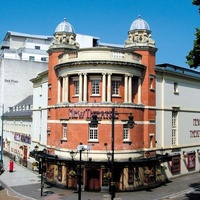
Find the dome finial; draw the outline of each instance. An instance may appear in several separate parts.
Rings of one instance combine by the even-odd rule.
[[[141,17],[141,15],[138,15],[139,20]]]

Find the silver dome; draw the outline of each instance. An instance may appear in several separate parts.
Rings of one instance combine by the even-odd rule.
[[[150,30],[150,28],[148,24],[145,20],[141,19],[140,15],[137,20],[136,18],[136,20],[132,22],[130,29],[130,31],[133,30]]]
[[[74,29],[72,25],[66,21],[66,17],[63,22],[62,22],[56,27],[55,32],[55,33],[62,32],[75,33]]]

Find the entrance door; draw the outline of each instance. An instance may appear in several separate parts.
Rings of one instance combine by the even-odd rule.
[[[87,186],[86,188],[90,191],[100,191],[100,174],[99,170],[91,169],[92,170],[87,170]]]

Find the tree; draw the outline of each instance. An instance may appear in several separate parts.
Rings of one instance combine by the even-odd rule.
[[[200,0],[193,0],[192,3],[194,5],[199,6],[199,14],[200,12]]]
[[[196,37],[196,38],[193,43],[194,43],[193,49],[192,49],[186,57],[187,61],[186,63],[191,67],[189,68],[196,68],[200,66],[200,29],[198,28],[196,28],[196,33],[194,34]]]
[[[194,34],[196,37],[196,38],[193,43],[194,44],[193,48],[186,57],[187,61],[186,63],[191,67],[189,68],[196,68],[200,66],[200,29],[198,28],[196,28],[196,33]],[[199,14],[200,12],[200,0],[192,0],[192,4],[198,6],[199,6]]]

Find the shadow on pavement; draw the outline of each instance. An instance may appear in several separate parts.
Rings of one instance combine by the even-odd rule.
[[[187,196],[189,200],[199,200],[200,198],[200,187],[199,189],[200,185],[200,182],[196,183],[192,183],[188,186],[194,189],[195,190],[186,194],[186,198]]]

